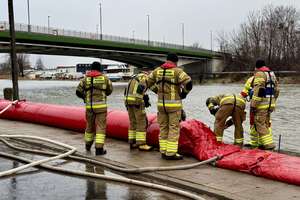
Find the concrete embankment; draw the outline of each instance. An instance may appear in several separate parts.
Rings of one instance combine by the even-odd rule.
[[[150,179],[154,182],[166,184],[203,195],[208,199],[251,199],[256,200],[260,199],[264,200],[285,199],[300,199],[300,191],[298,186],[291,185],[233,171],[221,169],[208,165],[196,168],[187,170],[167,171],[141,174],[140,177]],[[168,161],[160,159],[160,153],[155,151],[151,152],[143,152],[136,150],[130,151],[126,142],[111,139],[107,139],[106,146],[108,153],[102,157],[97,157],[97,160],[103,161],[124,167],[137,167],[160,166],[166,166],[186,164],[196,162],[194,158],[187,157],[182,161]],[[59,141],[76,147],[80,152],[84,152],[83,138],[83,134],[65,130],[39,125],[27,123],[4,120],[0,120],[0,134],[19,134],[40,136]]]

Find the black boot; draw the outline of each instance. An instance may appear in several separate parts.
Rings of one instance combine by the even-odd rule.
[[[130,148],[131,150],[134,149],[138,148],[138,145],[135,143],[130,143]]]
[[[91,149],[92,143],[86,143],[85,146],[86,151],[90,151]]]
[[[163,156],[164,159],[169,160],[182,160],[183,158],[183,156],[177,153],[175,155],[169,156],[167,155]]]
[[[107,153],[105,149],[101,148],[95,148],[95,152],[96,156],[99,155],[105,155]]]

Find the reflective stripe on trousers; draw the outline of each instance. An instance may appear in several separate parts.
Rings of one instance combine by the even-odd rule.
[[[136,134],[135,130],[129,130],[128,133],[128,139],[130,140],[134,140],[136,138]]]
[[[169,155],[171,156],[176,154],[178,150],[178,141],[174,142],[170,141],[167,141],[166,148],[166,155],[169,156]]]
[[[137,131],[136,134],[136,141],[139,142],[145,142],[146,140],[146,132],[141,132]]]
[[[216,139],[218,142],[222,142],[222,138],[224,137],[221,137],[217,136]]]
[[[85,140],[85,142],[92,142],[94,139],[94,133],[91,133],[85,132],[84,138]]]
[[[234,142],[234,144],[243,144],[244,140],[244,138],[238,138],[240,139],[235,139]]]
[[[161,153],[165,153],[167,148],[167,140],[161,139],[159,141],[159,148]]]
[[[97,144],[104,144],[106,135],[105,136],[105,132],[98,132],[96,133],[95,142]]]

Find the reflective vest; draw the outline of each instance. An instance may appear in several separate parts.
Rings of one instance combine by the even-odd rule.
[[[143,81],[147,82],[147,75],[142,73],[132,76],[128,84],[127,88],[125,88],[124,97],[125,105],[139,105],[143,103],[143,95],[144,91],[138,91],[138,88],[141,82]]]

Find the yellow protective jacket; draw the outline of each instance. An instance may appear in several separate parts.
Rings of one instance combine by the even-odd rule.
[[[146,83],[146,87],[151,89],[155,84],[157,88],[158,100],[158,111],[170,112],[174,112],[182,109],[182,102],[183,94],[185,96],[189,93],[192,88],[192,83],[191,79],[182,69],[177,67],[173,62],[168,61],[160,67],[158,67],[150,74]]]
[[[243,111],[245,108],[245,106],[246,102],[244,98],[240,95],[228,94],[222,94],[217,96],[211,97],[209,98],[207,104],[208,109],[210,109],[214,107],[215,106],[230,105],[234,105],[242,109]]]
[[[77,96],[84,99],[86,106],[87,111],[91,111],[97,113],[103,112],[107,111],[107,97],[111,94],[113,90],[112,83],[106,75],[100,73],[100,72],[92,70],[92,71],[87,72],[86,76],[82,79],[81,79],[76,91]]]
[[[129,82],[126,88],[125,87],[124,97],[125,105],[140,105],[144,103],[143,99],[144,91],[138,91],[139,87],[139,84],[144,81],[147,82],[147,75],[143,73],[141,73],[139,74],[133,75],[129,81]]]
[[[241,93],[241,95],[245,98],[249,96],[251,100],[252,97],[250,93],[251,92],[253,88],[254,76],[250,76],[252,77],[248,78]]]
[[[274,72],[270,70],[270,69],[266,67],[262,67],[255,72],[253,84],[253,99],[252,97],[250,106],[258,110],[267,110],[272,111],[275,107],[276,105],[276,101],[279,95],[279,91],[278,82]]]

